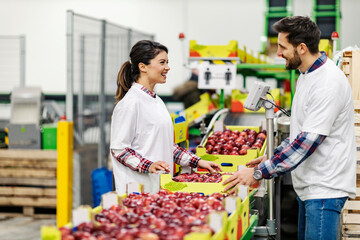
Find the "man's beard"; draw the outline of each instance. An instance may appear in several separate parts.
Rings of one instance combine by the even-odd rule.
[[[290,59],[288,59],[286,66],[286,68],[287,70],[298,69],[298,68],[302,63],[301,59],[297,51],[295,49],[294,53],[294,57]]]

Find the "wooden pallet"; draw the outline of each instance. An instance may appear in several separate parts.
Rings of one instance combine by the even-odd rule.
[[[355,199],[347,201],[343,209],[342,220],[342,240],[360,240],[360,68],[359,70],[360,62],[360,50],[354,51],[347,51],[343,53],[343,64],[342,69],[348,78],[351,85],[353,94],[354,102],[354,129],[356,141],[357,151],[357,178],[356,185],[357,183],[356,197]]]
[[[354,100],[360,100],[360,67],[359,69],[360,63],[360,50],[356,50],[352,51],[345,51],[343,54],[343,62],[342,69],[345,74],[349,80],[350,83],[352,87],[353,95]]]
[[[10,206],[12,207],[0,207],[0,218],[9,217],[21,217],[19,216],[30,217],[40,219],[56,219],[56,208],[37,207],[29,206],[22,206],[14,207]]]
[[[343,240],[347,239],[349,240],[353,240],[357,239],[360,240],[360,100],[354,100],[355,110],[355,134],[357,150],[357,183],[356,198],[353,200],[348,200],[345,204],[343,211],[342,220],[342,232]]]
[[[0,215],[11,216],[16,216],[23,215],[35,217],[55,217],[56,209],[56,178],[57,152],[50,150],[13,150],[0,150]]]
[[[359,185],[357,185],[356,198],[353,200],[347,200],[343,209],[342,220],[342,232],[343,240],[346,239],[360,239],[360,189]],[[360,172],[360,168],[358,165],[357,170],[357,176],[359,177]]]

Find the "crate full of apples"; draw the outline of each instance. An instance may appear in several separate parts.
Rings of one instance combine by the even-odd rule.
[[[132,193],[121,199],[115,204],[95,208],[84,214],[80,221],[70,223],[58,229],[58,233],[53,237],[45,236],[42,228],[42,239],[65,239],[69,240],[88,239],[92,240],[101,239],[124,239],[183,240],[181,239],[192,240],[200,239],[209,240],[232,239],[239,239],[244,232],[244,227],[248,226],[249,218],[243,211],[248,211],[249,203],[249,195],[243,201],[238,197],[230,196],[217,193],[205,196],[198,193],[192,193],[178,192],[172,193],[161,189],[158,193],[154,194],[144,193],[136,194]],[[73,219],[75,217],[73,209]],[[113,195],[117,193],[110,193]]]
[[[232,172],[237,171],[239,165],[244,165],[248,162],[264,154],[267,140],[266,130],[261,130],[260,127],[254,126],[226,126],[223,132],[218,131],[212,132],[206,140],[203,145],[199,145],[196,149],[196,155],[205,160],[213,161],[219,164],[224,172]],[[204,170],[198,169],[199,172]]]
[[[207,195],[219,192],[220,193],[224,193],[224,185],[222,185],[222,182],[229,177],[231,173],[216,173],[212,174],[203,172],[196,172],[192,173],[183,173],[175,177],[170,174],[164,174],[160,175],[160,188],[165,189],[169,191],[177,192],[200,193],[204,195]]]

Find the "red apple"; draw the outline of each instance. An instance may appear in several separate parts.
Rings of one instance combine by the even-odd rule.
[[[235,142],[232,140],[230,140],[226,143],[232,146],[234,146]]]
[[[250,129],[246,128],[248,129],[244,129],[243,132],[249,133],[250,131]]]
[[[239,155],[238,151],[234,150],[229,154],[232,155]]]
[[[252,145],[252,148],[257,148],[261,149],[262,147],[263,146],[259,143],[256,143]]]
[[[246,144],[245,144],[241,147],[241,151],[243,149],[247,149],[245,150],[250,149],[250,146]]]
[[[233,146],[229,144],[225,144],[223,148],[225,149],[223,150],[232,151],[233,150]]]
[[[249,130],[248,134],[250,135],[254,135],[255,136],[257,134],[255,130]]]
[[[237,142],[236,141],[234,145],[235,145],[234,149],[235,147],[239,149],[240,149],[242,145],[241,143]]]
[[[258,137],[262,137],[265,141],[266,137],[266,134],[262,132],[260,132],[257,136]]]
[[[215,144],[215,140],[211,139],[210,138],[207,142],[207,144],[214,146]]]
[[[248,136],[247,132],[244,132],[244,131],[240,133],[240,137],[241,136],[245,138]]]
[[[247,149],[241,149],[239,152],[240,155],[246,155],[247,153]]]

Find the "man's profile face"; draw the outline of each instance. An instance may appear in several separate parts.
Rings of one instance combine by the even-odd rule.
[[[287,37],[288,33],[279,32],[278,37],[278,46],[277,55],[280,57],[284,58],[286,61],[286,69],[290,70],[293,69],[298,69],[299,67],[302,63],[302,61],[295,47],[290,43],[288,41]]]

